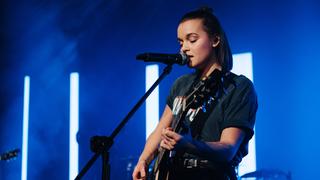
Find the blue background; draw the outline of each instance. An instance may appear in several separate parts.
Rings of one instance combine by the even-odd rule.
[[[291,171],[293,179],[314,179],[317,175],[320,159],[319,125],[320,79],[318,73],[320,65],[320,32],[320,3],[316,1],[237,1],[233,0],[221,1],[184,1],[160,0],[150,1],[98,0],[94,1],[74,0],[47,1],[41,0],[23,1],[1,1],[0,8],[1,21],[0,26],[0,153],[18,147],[22,147],[23,77],[30,74],[31,80],[28,179],[68,179],[69,103],[69,74],[76,71],[80,73],[80,127],[78,138],[80,149],[80,169],[88,161],[92,154],[89,149],[89,138],[94,135],[110,135],[112,131],[144,92],[145,86],[145,63],[134,60],[136,55],[143,52],[153,52],[174,53],[178,51],[178,44],[176,38],[176,27],[181,16],[186,12],[204,5],[211,6],[223,25],[228,37],[233,53],[252,52],[253,58],[254,81],[259,100],[256,127],[257,169],[279,169],[285,171]],[[144,105],[135,115],[117,137],[110,152],[112,169],[111,174],[112,179],[126,179],[132,176],[127,170],[129,162],[135,162],[144,145],[145,137],[145,111]],[[8,162],[0,162],[0,179],[19,179],[21,175],[21,155],[16,160]],[[161,112],[165,104],[165,98],[172,82],[180,75],[191,70],[184,67],[175,66],[173,72],[160,85],[160,102]],[[100,179],[101,160],[98,160],[84,179]]]

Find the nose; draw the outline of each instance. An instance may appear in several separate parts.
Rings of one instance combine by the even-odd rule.
[[[184,53],[185,53],[190,50],[188,44],[187,43],[183,43],[180,50]]]

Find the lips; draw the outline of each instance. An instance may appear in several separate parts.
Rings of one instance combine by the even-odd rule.
[[[193,56],[191,55],[187,55],[187,56],[190,60]]]

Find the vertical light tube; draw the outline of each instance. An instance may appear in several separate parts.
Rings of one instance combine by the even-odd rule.
[[[30,78],[29,76],[25,76],[24,81],[24,92],[23,111],[23,124],[22,151],[22,159],[21,176],[21,180],[27,180],[27,173],[28,147],[28,137],[29,119],[29,109],[30,91]]]
[[[70,126],[69,137],[69,180],[73,180],[76,176],[78,173],[78,147],[77,138],[76,138],[79,127],[79,74],[77,73],[71,73],[70,76],[70,121],[69,128]]]
[[[248,52],[249,53],[245,53],[237,54],[233,55],[233,60],[234,58],[232,72],[233,72],[237,74],[243,74],[253,82],[253,76],[252,53]],[[238,172],[239,176],[241,176],[247,173],[252,172],[256,170],[256,157],[255,140],[255,136],[253,136],[251,140],[249,142],[249,154],[244,158],[243,159],[239,166]]]
[[[150,135],[155,128],[159,120],[159,86],[154,89],[154,90],[147,99],[146,102],[146,138]],[[147,66],[146,67],[146,91],[151,87],[154,82],[158,79],[159,75],[159,66],[157,65],[149,65]]]

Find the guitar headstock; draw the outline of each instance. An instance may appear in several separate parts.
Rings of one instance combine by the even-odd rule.
[[[16,157],[17,157],[20,152],[20,149],[15,149],[10,151],[9,151],[0,155],[0,160],[5,160],[7,161],[12,159]]]

